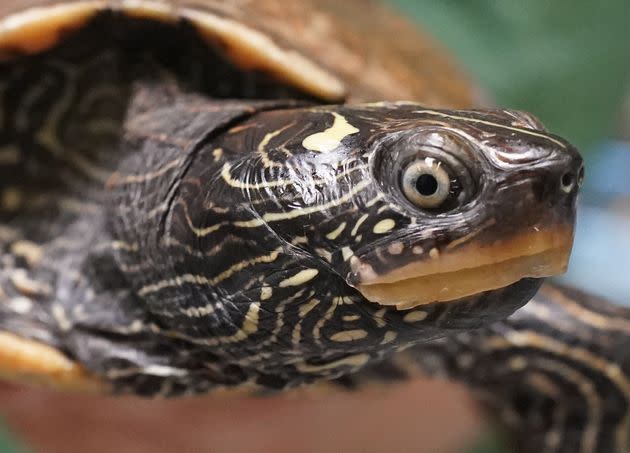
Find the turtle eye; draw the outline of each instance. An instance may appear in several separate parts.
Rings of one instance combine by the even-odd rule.
[[[426,158],[414,161],[409,164],[404,171],[402,177],[402,188],[404,193],[408,200],[416,206],[422,209],[436,209],[441,207],[449,197],[451,193],[451,177],[447,171],[446,166],[440,161],[431,157]]]

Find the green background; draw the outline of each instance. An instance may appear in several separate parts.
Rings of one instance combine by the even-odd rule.
[[[463,65],[491,96],[497,104],[530,111],[540,118],[551,131],[568,138],[583,150],[587,150],[593,143],[615,131],[622,101],[630,79],[630,2],[626,0],[606,0],[599,2],[579,0],[475,0],[471,1],[451,0],[390,0],[397,6],[427,29],[456,55]]]
[[[20,445],[16,440],[6,429],[0,427],[0,453],[30,453],[27,449]],[[483,453],[482,451],[478,453]]]
[[[630,2],[626,0],[606,0],[599,2],[576,0],[477,0],[473,1],[437,0],[389,0],[429,31],[458,57],[464,67],[481,85],[497,104],[530,111],[540,118],[550,130],[568,138],[584,151],[603,138],[613,136],[619,127],[618,121],[621,105],[630,80]],[[0,431],[0,452],[13,453],[23,451],[11,441],[11,436],[5,431]],[[491,438],[473,452],[487,453],[502,451]]]

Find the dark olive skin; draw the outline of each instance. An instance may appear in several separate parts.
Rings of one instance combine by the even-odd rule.
[[[511,112],[449,112],[460,120],[448,128],[434,123],[436,115],[422,112],[419,105],[399,104],[305,108],[279,107],[234,104],[221,112],[236,112],[224,132],[204,141],[190,155],[172,143],[195,142],[193,133],[208,137],[207,126],[217,119],[212,102],[186,96],[170,101],[167,111],[156,107],[159,117],[149,113],[130,121],[124,147],[130,153],[107,183],[112,195],[105,229],[121,244],[111,258],[121,269],[138,269],[125,275],[134,291],[134,306],[146,309],[144,316],[129,316],[126,326],[141,325],[139,333],[206,357],[213,356],[218,377],[201,377],[187,362],[168,365],[187,372],[178,378],[190,386],[254,380],[262,387],[279,388],[350,372],[405,346],[440,335],[446,326],[466,330],[505,316],[529,299],[541,282],[523,275],[506,287],[460,299],[403,310],[368,301],[357,288],[356,258],[379,274],[422,260],[434,260],[432,247],[446,255],[449,245],[481,225],[488,225],[473,240],[479,242],[514,238],[536,226],[572,232],[577,184],[566,192],[560,182],[567,172],[577,180],[582,161],[572,147],[562,140],[537,130],[502,127],[521,117]],[[424,209],[404,195],[399,168],[430,155],[439,160],[457,188],[440,206]],[[154,141],[152,130],[166,131],[171,141],[165,145]],[[483,131],[473,119],[487,122]],[[403,247],[388,254],[393,243]],[[427,254],[412,253],[421,246]],[[161,159],[152,160],[157,147]],[[383,222],[394,226],[383,232]],[[208,114],[198,114],[205,104]]]

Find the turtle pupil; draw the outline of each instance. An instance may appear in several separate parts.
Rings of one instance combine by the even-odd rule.
[[[415,186],[419,194],[423,196],[429,196],[433,195],[437,192],[438,188],[438,182],[434,175],[428,174],[422,174],[417,178]]]

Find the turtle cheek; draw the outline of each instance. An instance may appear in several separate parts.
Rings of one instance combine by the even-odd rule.
[[[423,224],[414,226],[416,232],[403,237],[400,232],[390,241],[379,241],[380,245],[364,253],[351,256],[348,261],[347,281],[371,302],[404,310],[436,302],[451,303],[486,292],[507,287],[524,278],[540,278],[560,274],[566,270],[574,229],[562,219],[559,223],[557,210],[541,211],[533,196],[526,198],[516,210],[508,208],[514,192],[497,191],[495,201],[478,204],[466,212],[426,220]]]

